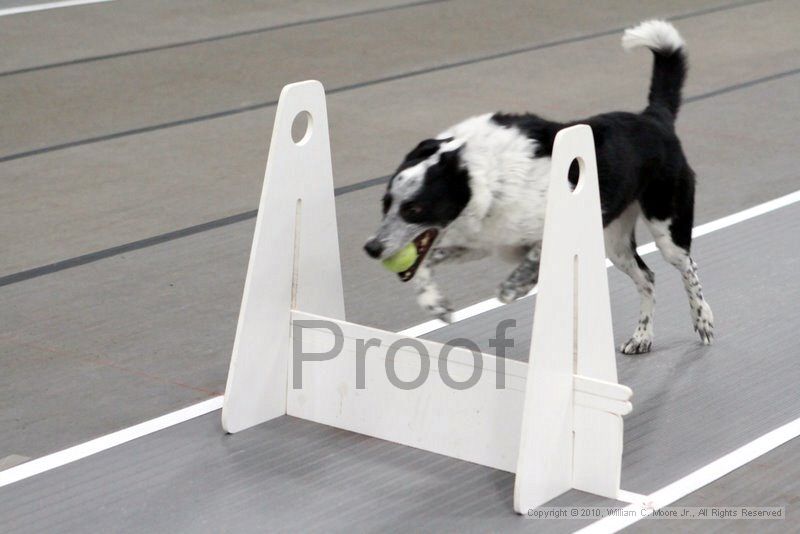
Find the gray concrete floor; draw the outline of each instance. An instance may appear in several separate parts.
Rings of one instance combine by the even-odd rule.
[[[800,132],[800,35],[800,3],[793,0],[743,2],[719,0],[566,2],[459,0],[416,2],[399,0],[293,1],[121,1],[0,18],[0,184],[0,429],[0,458],[13,454],[35,457],[162,414],[223,391],[277,94],[285,83],[317,77],[327,86],[347,310],[350,319],[396,330],[427,319],[414,306],[410,290],[361,254],[360,245],[377,220],[381,188],[362,183],[390,173],[406,149],[463,117],[488,110],[531,111],[565,120],[611,109],[638,110],[645,100],[651,59],[647,53],[624,54],[619,45],[620,29],[647,17],[674,17],[688,44],[692,66],[678,128],[691,161],[698,172],[697,223],[702,223],[798,189],[796,140]],[[446,288],[459,307],[489,297],[509,267],[487,260],[461,270]]]
[[[43,3],[39,0],[0,0],[0,9],[13,8],[19,7],[30,6]]]
[[[295,532],[571,532],[591,522],[589,518],[529,520],[513,513],[513,474],[291,417],[281,417],[232,436],[220,431],[220,410],[0,489],[0,531],[4,533],[85,532],[88,526],[99,532]],[[703,347],[691,331],[680,278],[670,265],[654,264],[656,279],[660,281],[657,339],[653,353],[635,358],[617,354],[619,381],[634,389],[634,409],[625,419],[621,482],[623,489],[646,495],[799,416],[800,397],[788,394],[800,380],[800,368],[796,364],[796,253],[791,245],[800,227],[800,202],[697,239],[693,249],[703,257],[701,270],[718,328],[717,344]],[[773,505],[781,502],[788,508],[786,521],[765,523],[774,529],[796,520],[797,465],[791,452],[780,454],[765,473],[758,472],[762,462],[744,468],[738,483],[720,480],[693,501],[722,505]],[[493,310],[430,334],[441,340],[468,338],[484,349],[500,320],[513,318],[517,323],[507,333],[514,342],[508,357],[527,360],[535,297]],[[636,319],[636,296],[624,274],[612,270],[609,280],[616,343],[622,343]],[[623,504],[571,490],[551,501],[549,506],[619,506]],[[739,279],[750,280],[746,287],[729,292]],[[733,258],[731,252],[744,247],[752,253]],[[745,521],[727,525],[753,528],[753,523]],[[770,476],[784,465],[774,482]]]
[[[798,498],[800,494],[800,476],[797,459],[800,455],[800,438],[796,438],[686,497],[675,502],[672,506],[683,507],[718,506],[751,506],[784,507],[786,514],[784,520],[683,520],[679,521],[645,520],[625,530],[624,532],[653,533],[703,533],[747,533],[756,532],[781,534],[798,531]]]

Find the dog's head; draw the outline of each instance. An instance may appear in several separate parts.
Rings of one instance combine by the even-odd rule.
[[[462,161],[461,153],[464,146],[449,138],[425,139],[406,156],[403,162],[391,178],[382,200],[383,219],[376,234],[367,241],[364,248],[368,255],[377,259],[387,259],[413,241],[418,251],[418,258],[412,266],[399,274],[401,280],[406,281],[412,278],[441,231],[457,218],[469,201],[471,196],[468,173]]]

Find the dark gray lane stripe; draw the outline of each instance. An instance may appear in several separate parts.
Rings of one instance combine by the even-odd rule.
[[[800,74],[800,67],[759,78],[725,87],[697,95],[688,97],[683,100],[683,104],[687,104],[747,88],[780,79]]]
[[[0,277],[0,287],[28,280],[74,267],[94,262],[124,253],[149,247],[255,218],[258,210],[252,210],[222,218],[144,239],[117,246],[31,269]],[[685,98],[684,105],[689,104],[758,85],[800,74],[800,67],[771,75],[728,86],[718,89]],[[383,176],[364,181],[339,187],[334,190],[335,196],[340,196],[386,183],[391,176]]]
[[[430,67],[337,87],[325,90],[328,95],[334,94],[446,70],[504,58],[512,56],[621,33],[626,27],[620,27],[599,32],[561,39],[517,49]],[[0,157],[0,163],[90,144],[156,131],[263,109],[277,105],[277,100],[271,100],[198,116],[82,139],[16,153]],[[669,20],[680,20],[766,2],[772,0],[747,0],[747,1],[699,10],[672,17]]]
[[[254,218],[258,210],[252,210],[245,212],[193,226],[105,249],[12,274],[0,277],[0,287],[5,286],[46,275],[95,262],[111,257],[136,250],[146,248],[207,231]]]
[[[52,63],[0,72],[0,77],[8,76],[61,67],[101,61],[111,59],[184,47],[247,36],[295,27],[345,19],[400,10],[432,4],[448,2],[452,0],[419,0],[413,2],[358,11],[292,22],[276,25],[185,41],[106,54]]]
[[[391,176],[387,175],[381,177],[370,179],[360,182],[339,187],[335,189],[335,196],[339,196],[378,185],[388,183]]]
[[[0,277],[0,287],[28,280],[53,273],[99,261],[107,258],[153,246],[253,219],[257,216],[257,210],[251,210],[147,238],[101,250],[23,271]],[[334,189],[334,195],[338,196],[388,182],[390,176],[384,176],[345,186]]]
[[[151,237],[53,263],[46,265],[0,277],[0,287],[28,280],[74,267],[83,265],[128,252],[145,248],[255,218],[258,210],[252,210],[218,219]],[[728,86],[704,93],[684,98],[684,104],[689,104],[758,85],[800,74],[800,67],[771,75]],[[340,196],[389,182],[389,175],[335,188],[334,196]]]

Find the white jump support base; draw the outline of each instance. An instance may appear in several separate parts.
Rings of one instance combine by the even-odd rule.
[[[345,322],[324,89],[318,81],[308,81],[284,87],[278,106],[222,412],[223,428],[231,434],[285,414],[516,473],[514,509],[523,514],[573,487],[611,498],[619,498],[623,427],[622,416],[630,411],[630,389],[617,383],[593,138],[589,126],[576,126],[559,132],[554,147],[530,365]],[[310,115],[309,130],[299,143],[291,139],[293,118],[304,111]],[[569,165],[576,157],[581,165],[580,181],[573,193],[567,180]],[[297,367],[292,354],[320,354]]]

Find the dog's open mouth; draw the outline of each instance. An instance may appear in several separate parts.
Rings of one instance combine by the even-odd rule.
[[[412,279],[427,254],[432,246],[438,234],[438,230],[434,229],[428,229],[417,236],[413,241],[417,251],[417,259],[407,270],[397,273],[402,282],[406,282]]]

